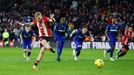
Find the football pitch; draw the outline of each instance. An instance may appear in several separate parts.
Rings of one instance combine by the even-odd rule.
[[[61,58],[61,62],[57,62],[56,59],[57,54],[56,53],[54,54],[48,51],[46,51],[46,52],[43,59],[38,66],[39,70],[37,71],[32,71],[32,66],[38,54],[40,49],[37,48],[33,49],[31,57],[31,61],[26,61],[23,56],[21,48],[0,48],[0,75],[134,75],[134,51],[130,50],[127,55],[123,57],[119,60],[114,62],[109,61],[109,56],[108,54],[106,58],[103,57],[103,50],[82,50],[81,54],[77,62],[76,63],[73,59],[72,53],[72,49],[70,48],[64,48],[63,51]],[[94,61],[99,58],[100,58],[104,60],[105,64],[103,68],[96,68],[95,64],[94,66]]]

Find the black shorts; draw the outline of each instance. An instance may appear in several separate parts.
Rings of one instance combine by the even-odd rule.
[[[127,51],[129,49],[128,45],[122,44],[122,48],[125,48]]]
[[[2,41],[6,42],[10,40],[8,38],[3,38],[5,39]]]
[[[49,40],[49,42],[53,40],[53,37],[42,36],[44,37],[39,37],[39,39],[41,42],[44,38],[48,43]]]

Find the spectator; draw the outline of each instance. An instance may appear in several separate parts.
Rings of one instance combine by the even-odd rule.
[[[8,33],[7,29],[5,29],[2,35],[4,42],[4,46],[7,47],[9,46],[9,31]]]

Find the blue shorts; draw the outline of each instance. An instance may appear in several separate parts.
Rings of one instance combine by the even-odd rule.
[[[56,41],[60,41],[64,42],[65,40],[65,36],[55,36],[55,41],[58,42]]]
[[[75,46],[75,48],[79,48],[77,47],[82,48],[83,41],[80,41],[74,40]]]
[[[30,51],[32,49],[31,44],[32,44],[32,40],[25,40],[24,42],[23,40],[22,47],[24,49],[28,48]]]

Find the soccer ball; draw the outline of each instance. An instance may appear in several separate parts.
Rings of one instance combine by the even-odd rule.
[[[104,61],[101,59],[97,59],[96,61],[95,59],[95,64],[97,68],[102,68],[104,65]]]

